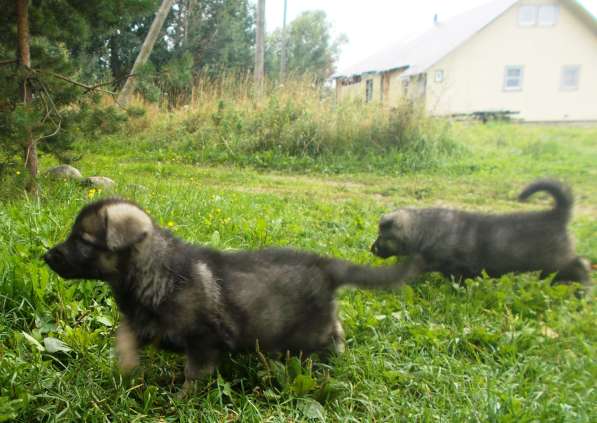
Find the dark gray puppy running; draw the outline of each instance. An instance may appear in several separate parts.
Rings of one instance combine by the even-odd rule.
[[[48,265],[61,276],[68,279],[96,279],[105,281],[110,285],[123,317],[117,333],[117,348],[121,370],[127,371],[138,365],[138,349],[149,342],[186,353],[185,390],[194,379],[212,372],[221,354],[228,351],[255,350],[257,342],[261,351],[324,352],[330,349],[343,351],[343,330],[336,313],[335,292],[342,285],[352,285],[364,288],[392,288],[400,286],[422,270],[422,260],[417,258],[398,265],[374,268],[288,249],[271,249],[249,252],[223,252],[184,243],[166,230],[159,228],[141,208],[132,203],[118,199],[107,199],[85,206],[79,214],[67,240],[51,249],[43,256]]]
[[[447,276],[462,277],[475,277],[486,271],[488,275],[495,277],[512,272],[542,271],[541,277],[556,273],[555,280],[562,282],[579,281],[588,288],[592,285],[589,261],[576,255],[573,240],[566,229],[571,216],[573,199],[570,189],[556,180],[544,179],[533,182],[520,193],[519,200],[525,201],[536,192],[546,191],[555,198],[555,206],[551,210],[505,214],[482,214],[442,208],[417,209],[413,208],[401,208],[382,217],[379,226],[379,236],[372,246],[372,252],[380,257],[422,255],[426,263],[426,271],[438,271]]]

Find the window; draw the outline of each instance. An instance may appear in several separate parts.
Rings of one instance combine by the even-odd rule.
[[[561,90],[571,91],[578,89],[580,69],[581,66],[575,65],[573,66],[564,66],[562,69],[560,86]]]
[[[373,96],[373,81],[372,79],[368,79],[367,81],[366,79],[366,102],[370,102],[372,100]]]
[[[434,79],[436,83],[438,83],[443,82],[444,78],[444,73],[443,69],[440,69],[435,71],[435,75]]]
[[[505,70],[504,79],[504,90],[509,91],[517,91],[522,90],[523,68],[522,66],[506,66]]]
[[[559,12],[559,7],[556,5],[544,5],[539,7],[538,13],[538,17],[537,21],[539,26],[552,26],[556,24]]]
[[[556,24],[559,13],[559,6],[554,4],[548,4],[546,5],[524,5],[520,6],[518,14],[518,22],[520,26],[528,27],[533,26],[552,26]]]
[[[537,6],[533,5],[524,5],[519,8],[518,18],[518,22],[520,26],[533,26],[536,24],[537,16]]]

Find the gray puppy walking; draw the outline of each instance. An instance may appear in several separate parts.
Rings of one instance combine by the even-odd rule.
[[[447,276],[462,277],[476,277],[484,271],[493,278],[512,272],[541,271],[542,278],[556,272],[555,281],[563,282],[578,281],[588,288],[592,285],[589,261],[576,255],[573,238],[568,234],[567,225],[571,217],[573,199],[570,189],[556,180],[542,179],[529,184],[519,195],[519,201],[525,201],[536,192],[545,191],[554,197],[555,205],[551,210],[505,214],[482,214],[442,208],[400,208],[382,217],[379,226],[379,235],[371,248],[373,253],[380,257],[422,255],[426,263],[426,271],[438,271]]]
[[[169,231],[159,228],[138,205],[119,199],[107,199],[90,204],[81,210],[66,241],[49,250],[44,257],[48,265],[61,276],[68,279],[99,279],[110,285],[122,315],[116,341],[120,368],[126,372],[138,365],[138,349],[151,342],[186,354],[184,393],[192,381],[213,371],[221,354],[230,351],[254,351],[257,343],[261,351],[324,352],[330,350],[343,351],[344,333],[336,312],[335,291],[344,284],[365,288],[395,288],[422,271],[422,261],[417,258],[398,265],[374,268],[289,249],[268,249],[259,251],[225,252],[191,245],[176,238]]]

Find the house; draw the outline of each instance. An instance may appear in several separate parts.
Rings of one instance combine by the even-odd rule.
[[[496,0],[443,22],[435,20],[432,28],[411,40],[407,40],[375,55],[335,76],[337,99],[360,98],[367,102],[376,101],[392,108],[405,98],[423,103],[427,111],[434,115],[472,114],[480,112],[511,111],[524,121],[597,121],[597,20],[593,15],[574,0]]]

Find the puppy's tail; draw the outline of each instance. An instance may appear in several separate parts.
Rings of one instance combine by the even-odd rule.
[[[554,179],[540,179],[527,186],[519,195],[518,200],[521,201],[525,201],[536,192],[545,191],[552,195],[555,200],[555,205],[552,211],[566,220],[570,218],[573,202],[573,197],[569,187]]]
[[[419,256],[413,256],[397,264],[390,266],[382,266],[376,267],[357,265],[347,262],[338,260],[334,260],[329,263],[328,270],[331,276],[333,283],[333,288],[348,285],[360,288],[369,289],[388,289],[397,288],[406,284],[425,271],[425,263],[423,258]]]

